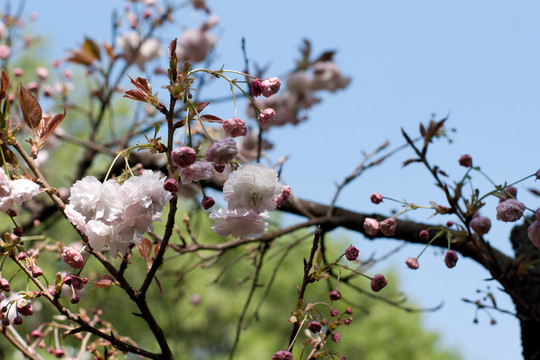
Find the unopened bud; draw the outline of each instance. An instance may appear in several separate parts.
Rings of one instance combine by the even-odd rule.
[[[359,254],[359,250],[355,247],[351,245],[346,249],[345,254],[346,259],[350,261],[353,261],[357,259]]]
[[[393,236],[395,233],[397,224],[395,219],[391,218],[387,218],[380,223],[380,229],[382,233],[386,236]]]
[[[281,350],[273,354],[272,359],[273,360],[293,360],[293,354],[286,350]]]
[[[414,258],[410,257],[406,259],[406,265],[411,269],[415,270],[419,268],[419,265],[417,259],[418,258]]]
[[[371,202],[375,204],[380,204],[383,200],[383,196],[381,194],[377,193],[373,193],[370,197]]]
[[[206,211],[215,205],[215,200],[211,197],[205,196],[202,201],[201,204]]]
[[[364,229],[367,234],[371,236],[375,236],[378,234],[379,228],[379,223],[376,219],[370,218],[365,218],[364,223]]]
[[[234,137],[245,136],[247,133],[247,129],[244,121],[243,121],[239,118],[235,117],[235,118],[228,119],[223,121],[222,124],[223,128],[227,135],[234,138]]]
[[[422,240],[427,241],[429,238],[429,233],[426,229],[420,231],[419,236]]]
[[[170,178],[166,180],[164,184],[164,190],[168,191],[174,194],[178,192],[179,188],[179,186],[177,180],[172,178]]]
[[[171,159],[174,166],[179,167],[187,167],[195,163],[196,159],[196,152],[193,148],[186,146],[181,146],[171,151]]]
[[[445,265],[449,268],[451,268],[455,267],[458,260],[458,257],[454,250],[448,250],[445,256],[444,261]]]
[[[387,282],[383,274],[378,274],[373,277],[373,278],[370,285],[372,290],[372,291],[377,292],[381,291],[387,284]]]
[[[308,328],[311,332],[316,334],[316,333],[320,332],[320,331],[322,327],[321,323],[320,323],[316,321],[312,321],[308,326]]]
[[[340,300],[341,298],[341,293],[337,290],[332,290],[329,294],[329,296],[330,300],[335,301]]]
[[[83,257],[78,251],[71,247],[65,247],[62,254],[62,260],[71,267],[77,269],[81,269],[84,265],[84,259]]]
[[[469,154],[465,154],[461,156],[458,161],[460,166],[467,167],[472,167],[472,158]]]

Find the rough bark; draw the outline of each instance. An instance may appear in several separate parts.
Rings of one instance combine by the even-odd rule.
[[[515,253],[516,272],[512,276],[508,284],[505,286],[512,287],[513,294],[512,298],[515,304],[521,328],[521,334],[523,353],[524,360],[540,360],[540,343],[539,339],[540,333],[540,264],[538,260],[540,257],[540,250],[534,246],[528,238],[527,231],[528,224],[526,223],[515,227],[512,232],[510,237]]]

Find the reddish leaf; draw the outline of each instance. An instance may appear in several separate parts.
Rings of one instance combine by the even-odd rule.
[[[101,279],[94,283],[97,285],[93,288],[106,288],[114,285],[118,285],[118,284],[110,274],[105,274]]]
[[[68,56],[67,61],[88,66],[93,64],[96,59],[96,55],[91,50],[92,45],[85,46],[86,42],[82,48],[73,50]]]
[[[314,61],[314,63],[319,62],[332,61],[332,59],[335,53],[335,51],[327,51],[320,55],[318,59]]]
[[[41,107],[34,96],[21,84],[19,99],[21,109],[23,117],[28,126],[33,129],[37,127],[42,118],[42,111]]]
[[[114,52],[114,49],[110,44],[106,43],[105,42],[104,47],[106,52],[110,59],[114,59],[116,56]]]
[[[195,104],[197,112],[199,113],[203,111],[210,103],[208,102],[203,102]]]
[[[6,72],[4,71],[2,71],[1,83],[0,90],[0,100],[1,100],[6,97],[7,93],[6,91],[9,83],[9,78]]]
[[[46,123],[46,137],[50,136],[54,131],[58,125],[62,122],[66,115],[66,110],[64,106],[64,113],[55,115],[51,120]]]
[[[137,249],[142,258],[148,261],[152,251],[152,243],[148,238],[144,237],[141,240],[140,244],[137,245]]]
[[[34,128],[34,138],[32,144],[32,155],[36,156],[40,149],[44,146],[47,141],[49,137],[63,120],[66,115],[66,110],[64,107],[64,113],[55,115],[54,117],[50,117],[50,116],[42,118],[37,127]]]
[[[203,115],[199,118],[203,121],[204,121],[212,123],[222,123],[223,120],[220,118],[216,116],[212,115]]]
[[[424,126],[421,122],[420,124],[420,132],[422,137],[425,137],[426,135],[426,131]]]

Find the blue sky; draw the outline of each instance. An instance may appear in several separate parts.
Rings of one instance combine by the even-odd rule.
[[[431,160],[457,179],[464,173],[457,163],[460,154],[467,153],[497,182],[513,181],[535,172],[540,166],[531,155],[538,151],[540,96],[539,3],[535,1],[508,2],[504,1],[344,1],[300,0],[296,1],[208,0],[209,6],[222,20],[216,32],[220,37],[216,55],[216,68],[224,65],[230,69],[243,69],[240,39],[245,36],[250,61],[269,66],[269,75],[282,75],[293,68],[302,38],[311,39],[315,54],[329,49],[338,51],[335,59],[345,74],[353,78],[346,91],[327,95],[309,114],[309,120],[299,126],[276,129],[271,137],[276,146],[271,157],[291,156],[282,174],[297,196],[325,203],[332,199],[336,183],[349,174],[361,159],[361,151],[371,151],[386,139],[397,145],[401,143],[400,127],[415,135],[419,122],[427,122],[433,113],[440,117],[450,114],[448,125],[456,129],[452,145],[442,141],[432,147]],[[399,271],[405,291],[423,306],[433,306],[445,301],[442,311],[425,315],[425,326],[442,332],[444,345],[458,347],[469,360],[520,358],[519,322],[506,315],[494,314],[499,324],[490,327],[488,317],[480,315],[480,324],[473,325],[474,308],[461,302],[462,297],[476,299],[476,289],[497,288],[497,284],[484,282],[490,275],[471,261],[461,259],[454,270],[445,269],[440,251],[428,250],[421,260],[421,268],[414,272],[404,268],[403,259],[417,254],[421,249],[409,245],[388,265]],[[27,10],[40,13],[33,27],[50,40],[51,58],[61,58],[67,50],[81,43],[85,35],[91,35],[97,40],[110,40],[110,8],[123,8],[123,1],[104,0],[89,2],[27,0]],[[378,207],[368,202],[369,195],[376,190],[386,196],[427,204],[430,200],[443,201],[423,167],[413,166],[402,169],[400,163],[412,153],[402,152],[380,167],[369,171],[342,192],[338,206],[366,212],[387,212],[398,207],[386,202]],[[184,25],[171,26],[169,37],[160,39],[166,44],[181,33],[181,29],[204,21],[203,13],[186,9],[178,15]],[[374,251],[380,254],[396,245],[393,241],[369,242],[354,234],[348,234],[366,257]],[[509,254],[511,250],[507,240],[511,226],[494,222],[489,239],[494,246]],[[538,200],[527,195],[525,189],[536,185],[531,181],[519,186],[519,198],[535,209]],[[507,297],[499,291],[497,299],[503,307],[513,309]],[[488,203],[483,214],[494,217],[495,201]],[[419,211],[410,216],[423,222],[431,214]],[[474,183],[489,192],[487,182],[477,177]]]

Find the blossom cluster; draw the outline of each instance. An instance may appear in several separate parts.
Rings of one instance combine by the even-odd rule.
[[[210,218],[216,221],[212,228],[219,235],[224,237],[230,235],[237,237],[258,237],[266,232],[267,224],[264,220],[269,216],[267,211],[274,211],[277,206],[285,203],[291,195],[290,187],[282,185],[278,180],[278,174],[274,169],[268,168],[260,164],[249,164],[240,167],[229,176],[223,187],[223,196],[228,204],[228,208],[213,211]]]
[[[279,126],[289,123],[296,124],[306,119],[302,116],[301,111],[308,109],[320,101],[315,95],[315,92],[323,90],[334,92],[340,89],[346,88],[350,82],[350,78],[343,75],[337,65],[332,61],[317,61],[311,66],[311,71],[305,70],[299,70],[290,74],[287,79],[285,91],[278,96],[256,100],[257,104],[260,109],[272,109],[275,111],[274,120],[269,124]],[[257,117],[251,106],[248,110],[253,118]]]
[[[103,183],[91,175],[76,182],[70,189],[71,194],[69,198],[70,203],[66,207],[65,214],[78,230],[87,235],[91,247],[100,252],[107,244],[111,252],[111,256],[116,257],[118,252],[124,255],[128,253],[131,245],[139,243],[144,233],[153,229],[153,222],[159,221],[166,202],[172,197],[171,193],[164,189],[164,178],[160,178],[160,173],[145,170],[140,176],[132,176],[121,185],[114,180],[108,180]]]
[[[29,200],[39,193],[39,185],[27,179],[22,179],[10,180],[6,174],[3,168],[0,168],[0,211],[4,212],[13,209],[15,203],[19,205],[23,202]]]

